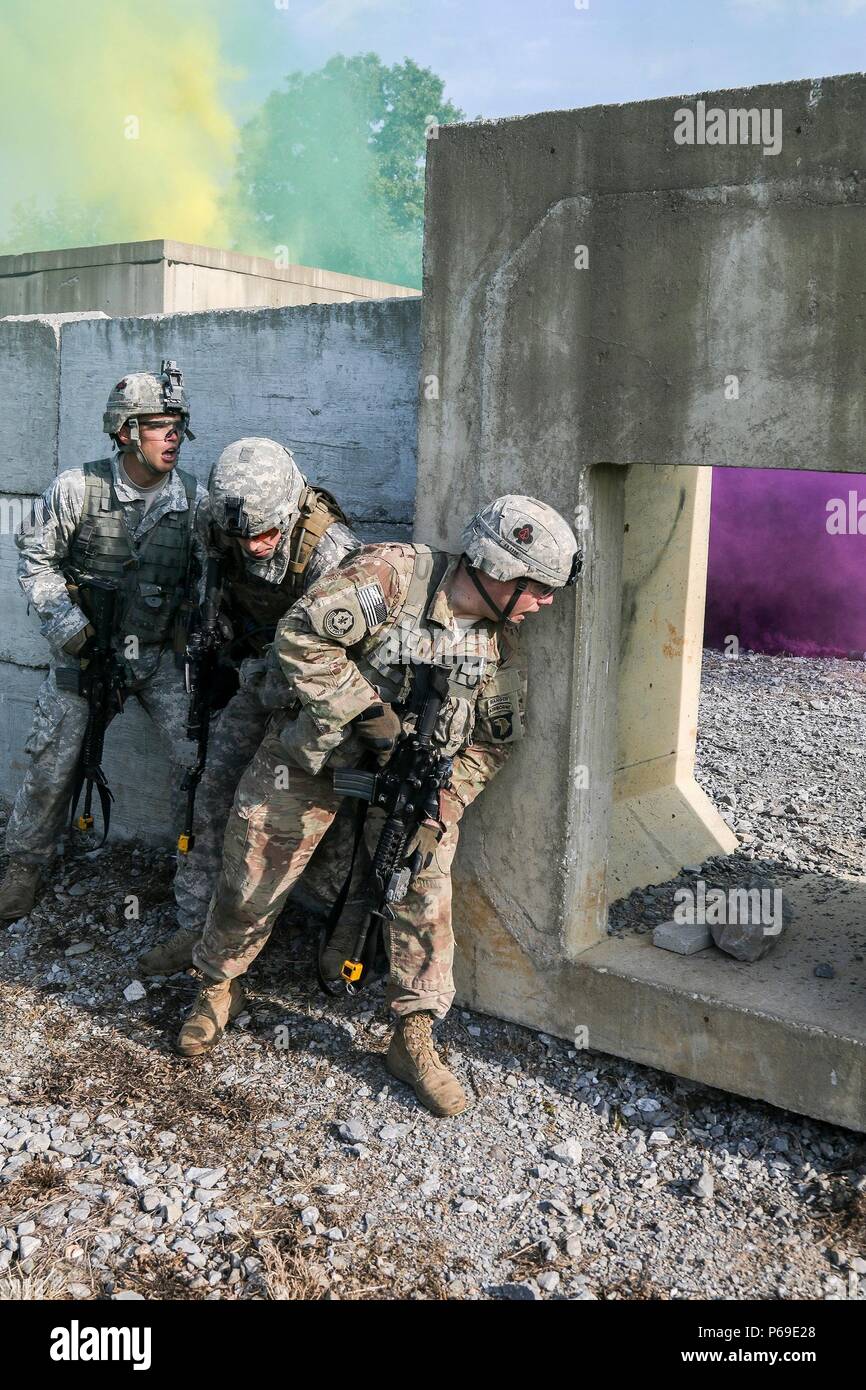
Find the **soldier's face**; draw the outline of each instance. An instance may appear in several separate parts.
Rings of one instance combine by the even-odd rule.
[[[139,417],[139,447],[150,468],[159,473],[169,473],[176,465],[180,448],[182,435],[182,417],[180,413],[171,412],[159,415],[155,414]],[[126,447],[131,443],[129,429],[126,424],[118,433],[119,442]]]
[[[254,558],[260,560],[270,558],[274,553],[279,543],[281,533],[279,527],[273,527],[257,535],[239,539],[240,546]]]
[[[534,581],[529,581],[526,589],[520,596],[511,612],[509,620],[513,622],[522,622],[524,617],[552,604],[553,600],[553,593],[546,587]],[[511,596],[517,581],[503,582],[501,587],[505,590],[504,601],[500,602],[500,607],[504,608]]]

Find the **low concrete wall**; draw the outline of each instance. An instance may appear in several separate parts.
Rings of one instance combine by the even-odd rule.
[[[302,265],[280,265],[274,260],[175,241],[155,240],[0,256],[0,316],[100,310],[112,316],[260,306],[273,307],[419,295],[416,289]]]
[[[33,698],[49,654],[34,614],[29,614],[15,577],[14,527],[56,473],[107,453],[100,420],[109,389],[129,369],[158,367],[160,357],[175,357],[187,376],[196,440],[184,446],[183,464],[203,482],[224,446],[247,433],[274,437],[292,448],[300,468],[311,480],[334,491],[366,541],[410,534],[414,500],[420,299],[404,298],[383,301],[111,319],[99,314],[0,319],[0,600],[8,616],[0,638],[0,795],[11,799],[19,785]],[[133,707],[110,728],[107,740],[106,771],[118,798],[111,828],[153,841],[169,834],[167,786],[161,749],[145,716]]]

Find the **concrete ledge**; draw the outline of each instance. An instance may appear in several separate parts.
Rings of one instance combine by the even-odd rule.
[[[750,965],[730,959],[714,948],[684,958],[653,947],[648,937],[610,938],[573,959],[546,964],[529,958],[503,926],[476,881],[461,879],[455,899],[459,904],[457,970],[459,1000],[467,1006],[572,1040],[578,1027],[586,1027],[591,1048],[861,1132],[866,1131],[866,964],[866,883],[808,876],[784,888],[795,909],[795,924],[765,959]],[[815,979],[813,965],[823,959],[835,964],[835,979]]]

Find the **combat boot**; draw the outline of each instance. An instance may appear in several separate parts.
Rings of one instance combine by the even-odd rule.
[[[202,932],[194,928],[179,928],[168,938],[140,956],[138,963],[142,971],[147,975],[170,975],[190,968],[193,964],[192,951]]]
[[[244,1006],[244,993],[239,981],[234,979],[223,981],[205,980],[182,1026],[176,1042],[176,1050],[181,1056],[194,1057],[202,1055],[212,1049],[222,1036],[228,1023],[240,1013]]]
[[[466,1108],[467,1098],[457,1078],[445,1067],[434,1046],[432,1036],[433,1015],[425,1011],[416,1011],[399,1019],[386,1059],[386,1067],[392,1075],[412,1086],[419,1101],[434,1114],[441,1117],[459,1114]]]
[[[37,866],[26,863],[19,859],[11,858],[6,873],[0,886],[0,921],[11,922],[27,916],[33,909],[41,877],[41,869]]]

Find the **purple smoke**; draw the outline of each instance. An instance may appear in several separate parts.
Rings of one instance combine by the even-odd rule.
[[[722,647],[728,634],[736,634],[741,647],[763,652],[815,656],[862,656],[866,650],[866,482],[860,475],[719,468],[714,470],[704,639],[709,646]],[[828,503],[837,502],[829,527]],[[831,533],[841,515],[842,534]]]

